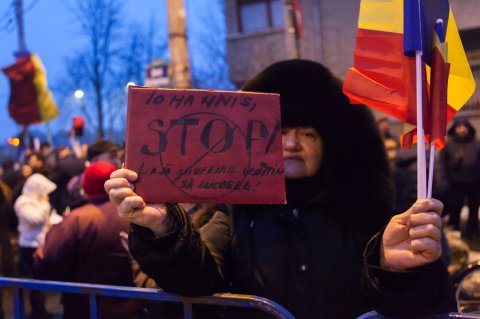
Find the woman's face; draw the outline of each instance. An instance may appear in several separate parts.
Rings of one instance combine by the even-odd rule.
[[[312,127],[308,126],[306,127],[290,127],[282,129],[282,139],[285,176],[288,178],[301,178],[314,176],[318,171],[320,167],[322,156],[322,141],[320,136],[316,130]]]

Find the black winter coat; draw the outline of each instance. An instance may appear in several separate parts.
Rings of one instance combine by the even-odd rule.
[[[205,295],[221,292],[227,292],[256,295],[268,298],[281,304],[297,318],[354,318],[372,309],[377,309],[385,313],[407,318],[455,310],[455,303],[449,289],[447,273],[440,261],[418,270],[407,273],[390,273],[375,266],[378,262],[378,247],[372,241],[367,274],[364,264],[363,250],[373,233],[355,223],[340,220],[329,214],[322,213],[321,208],[306,210],[294,210],[286,206],[274,205],[262,206],[246,205],[234,207],[232,214],[220,211],[200,230],[201,235],[190,225],[190,221],[177,206],[169,206],[170,211],[177,216],[177,226],[179,231],[165,238],[154,239],[149,230],[136,226],[130,236],[130,250],[145,272],[156,280],[160,287],[169,292],[185,295]],[[226,317],[262,318],[259,314],[245,314],[239,310],[235,310]]]

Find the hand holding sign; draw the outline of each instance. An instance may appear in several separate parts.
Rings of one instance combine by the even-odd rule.
[[[117,207],[119,216],[126,221],[151,229],[157,238],[169,233],[169,228],[170,224],[165,205],[161,204],[153,205],[147,205],[140,196],[135,193],[132,183],[139,177],[135,172],[125,169],[120,169],[112,173],[109,180],[105,184],[105,189],[108,194],[110,199]]]
[[[285,203],[285,196],[281,139],[281,129],[279,107],[279,96],[275,94],[216,91],[159,89],[139,87],[129,87],[129,93],[126,147],[126,167],[138,173],[139,177],[135,183],[136,191],[146,202],[239,203]]]

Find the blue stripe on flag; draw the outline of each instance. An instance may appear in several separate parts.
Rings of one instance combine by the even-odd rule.
[[[431,53],[433,45],[433,33],[435,30],[437,19],[442,19],[444,23],[444,31],[447,27],[449,11],[449,4],[448,0],[404,0],[404,51],[405,55],[414,56],[416,51],[422,51],[424,61],[429,65],[431,61]]]

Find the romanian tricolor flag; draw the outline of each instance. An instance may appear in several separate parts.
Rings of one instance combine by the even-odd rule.
[[[27,125],[41,122],[45,122],[57,117],[59,113],[51,93],[48,89],[45,71],[41,62],[37,55],[30,53],[18,58],[15,63],[8,67],[1,70],[6,74],[10,81],[11,94],[8,107],[9,113],[16,123],[23,125]]]
[[[427,140],[436,141],[437,148],[444,145],[444,134],[446,124],[467,101],[475,91],[475,83],[460,38],[458,31],[448,0],[361,0],[356,46],[354,56],[354,67],[348,71],[344,84],[344,92],[350,99],[352,103],[366,104],[411,125],[416,126],[416,73],[414,53],[422,50],[422,58],[426,65],[422,73],[425,80],[424,91],[424,125]],[[446,107],[437,107],[445,96],[447,100]],[[441,27],[437,26],[437,21],[442,21]]]

